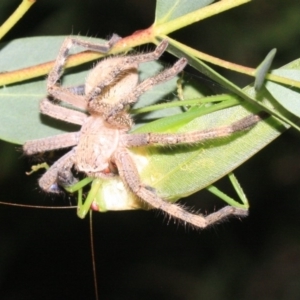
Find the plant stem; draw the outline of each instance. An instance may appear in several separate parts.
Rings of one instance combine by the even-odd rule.
[[[179,42],[166,36],[161,36],[161,40],[166,38],[171,41],[173,45],[190,55],[202,60],[224,68],[254,77],[255,77],[256,73],[256,69],[247,67],[226,61],[206,54]],[[265,75],[265,79],[269,80],[283,84],[300,88],[300,83],[299,81],[286,78],[269,73]]]
[[[5,34],[16,24],[29,9],[35,2],[37,0],[23,0],[22,2],[14,12],[4,23],[0,28],[0,39],[2,39]]]
[[[199,9],[193,12],[187,14],[181,17],[175,19],[166,23],[159,25],[154,24],[153,29],[155,31],[154,35],[157,36],[162,35],[166,35],[177,30],[199,21],[222,12],[251,1],[252,0],[223,0]]]

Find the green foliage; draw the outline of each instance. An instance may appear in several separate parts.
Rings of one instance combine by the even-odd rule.
[[[299,118],[300,116],[300,106],[299,89],[297,89],[292,86],[289,87],[269,81],[266,83],[266,87],[270,94],[287,110]],[[279,70],[273,70],[272,73],[275,74],[279,74],[284,77],[293,79],[294,80],[300,81],[300,64],[299,66],[300,61],[299,58],[288,65]],[[294,68],[288,68],[291,64]]]
[[[251,114],[264,110],[273,116],[261,122],[252,129],[221,140],[208,141],[202,145],[175,147],[171,149],[156,147],[132,150],[132,154],[140,168],[141,178],[146,184],[155,188],[162,197],[171,201],[176,201],[210,185],[233,170],[269,143],[291,125],[297,128],[293,114],[299,115],[299,93],[288,87],[282,87],[281,83],[299,86],[300,68],[297,60],[271,74],[265,74],[270,65],[271,60],[267,60],[268,68],[246,71],[253,76],[260,74],[260,84],[264,78],[275,80],[280,83],[268,82],[257,91],[251,85],[243,90],[220,75],[200,60],[203,55],[198,51],[169,38],[166,34],[188,25],[201,19],[248,1],[223,1],[206,6],[213,1],[157,1],[155,21],[152,27],[124,39],[113,48],[115,53],[129,50],[133,46],[149,42],[156,42],[167,37],[170,43],[168,51],[179,57],[186,57],[192,67],[208,76],[222,85],[235,95],[219,96],[209,99],[198,84],[188,82],[184,84],[183,97],[186,102],[176,103],[171,108],[168,103],[155,106],[145,115],[136,115],[137,125],[133,132],[184,132],[212,128],[229,124]],[[56,58],[63,37],[42,37],[16,40],[10,43],[1,44],[0,69],[8,73],[1,74],[3,83],[21,82],[17,84],[5,85],[0,91],[0,108],[3,116],[0,121],[0,137],[6,141],[22,144],[27,140],[40,138],[78,129],[62,122],[40,115],[38,104],[41,98],[45,96],[45,77],[39,76],[48,72],[44,64]],[[120,182],[120,179],[116,178],[97,185],[98,202],[106,209],[112,209],[109,202],[113,195],[130,208],[134,207],[136,202]],[[143,107],[160,102],[179,100],[176,94],[176,78],[155,88],[141,97],[133,112],[139,113]],[[90,67],[85,65],[67,72],[63,79],[63,85],[68,86],[82,84]],[[146,78],[158,72],[162,68],[156,61],[141,65],[141,79]],[[87,60],[81,61],[76,49],[74,59],[76,65],[94,59],[93,54],[86,53]],[[246,67],[239,66],[240,71],[244,72]],[[220,62],[221,66],[229,66],[224,62]],[[184,112],[184,106],[191,108]]]
[[[189,13],[211,4],[215,0],[197,0],[193,1],[185,0],[184,1],[180,0],[172,1],[173,0],[169,0],[165,1],[157,1],[156,8],[155,16],[155,20],[154,24],[157,25],[166,23],[169,21],[176,19]]]
[[[276,49],[272,49],[268,54],[264,60],[262,62],[257,68],[256,73],[254,86],[257,91],[261,88],[264,82],[266,75],[270,68],[277,51]]]

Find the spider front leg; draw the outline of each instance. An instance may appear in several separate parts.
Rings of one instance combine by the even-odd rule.
[[[71,48],[75,45],[80,46],[86,49],[103,53],[107,53],[120,38],[120,37],[114,34],[108,42],[104,44],[95,43],[84,40],[77,38],[67,37],[61,47],[59,53],[52,69],[49,74],[47,81],[47,90],[49,94],[58,99],[66,102],[75,106],[79,108],[86,109],[86,103],[83,96],[72,93],[70,89],[61,87],[58,82],[63,73],[63,69],[65,64]]]
[[[227,206],[220,210],[208,216],[198,215],[189,212],[178,205],[170,203],[158,197],[154,189],[143,185],[140,179],[138,172],[134,163],[126,148],[121,148],[115,153],[114,158],[120,175],[126,185],[131,189],[133,193],[139,197],[151,206],[166,212],[169,216],[190,224],[199,228],[204,228],[212,224],[220,221],[229,216],[235,215],[238,216],[246,216],[248,211],[243,209]]]

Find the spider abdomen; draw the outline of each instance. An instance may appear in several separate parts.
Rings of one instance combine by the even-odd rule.
[[[137,86],[139,79],[138,70],[138,66],[136,63],[132,63],[126,64],[122,56],[118,57],[116,56],[101,61],[91,70],[86,79],[85,88],[85,92],[88,97],[88,101],[98,101],[101,97],[101,102],[106,102],[110,105],[113,105],[119,102],[120,99],[125,95],[130,93]],[[95,91],[99,93],[99,97],[95,97],[94,95]],[[94,98],[95,99],[89,99],[89,97]]]

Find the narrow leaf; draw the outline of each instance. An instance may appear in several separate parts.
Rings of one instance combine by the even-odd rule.
[[[265,78],[266,75],[269,70],[275,56],[277,50],[276,49],[272,49],[268,54],[261,64],[257,67],[256,71],[255,80],[254,86],[256,91],[260,90],[264,82]]]

